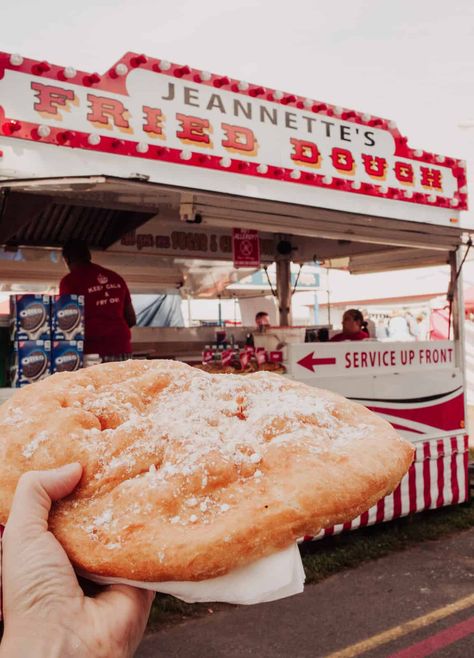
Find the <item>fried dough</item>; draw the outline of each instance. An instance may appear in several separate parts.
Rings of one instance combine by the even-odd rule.
[[[25,471],[51,468],[79,460],[84,474],[74,493],[52,506],[49,525],[76,567],[94,574],[145,581],[200,580],[215,577],[286,547],[300,537],[358,516],[395,488],[413,459],[413,446],[399,437],[389,423],[360,405],[331,392],[304,385],[266,371],[248,375],[212,375],[178,362],[157,360],[103,364],[72,373],[60,373],[18,391],[0,409],[0,522],[6,522],[17,480]]]

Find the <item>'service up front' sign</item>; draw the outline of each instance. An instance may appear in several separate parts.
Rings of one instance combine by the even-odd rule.
[[[455,365],[454,345],[449,341],[416,342],[398,343],[367,341],[348,341],[336,343],[308,343],[288,346],[291,374],[298,378],[323,378],[341,375],[348,376],[399,373],[429,369],[452,369]]]
[[[456,209],[466,208],[466,172],[462,161],[411,149],[393,122],[309,99],[131,53],[126,55],[104,75],[85,73],[4,53],[0,57],[0,134],[12,138],[137,158],[151,159],[278,180],[288,184],[307,185],[371,196]]]

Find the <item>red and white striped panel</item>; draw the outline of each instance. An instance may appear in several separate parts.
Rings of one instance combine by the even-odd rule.
[[[315,537],[305,537],[306,540],[316,540],[331,535],[381,522],[388,521],[413,513],[460,503],[467,501],[469,496],[469,483],[467,475],[468,465],[468,436],[457,436],[418,443],[415,458],[410,468],[395,491],[382,499],[374,506],[350,522],[322,530]]]

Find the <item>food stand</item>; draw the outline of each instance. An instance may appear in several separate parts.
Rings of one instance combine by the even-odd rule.
[[[260,263],[276,261],[280,324],[289,324],[290,262],[324,261],[357,273],[450,263],[452,275],[453,340],[438,343],[403,344],[289,343],[285,349],[287,376],[343,393],[381,414],[416,444],[416,460],[397,491],[346,527],[356,527],[426,509],[464,501],[468,498],[463,329],[459,308],[463,306],[459,275],[465,227],[460,211],[467,208],[465,164],[457,159],[410,148],[394,121],[130,52],[102,75],[0,53],[0,243],[7,249],[49,253],[71,237],[88,239],[98,263],[118,269],[135,291],[178,289],[185,294],[228,295],[226,286],[250,271],[232,268],[232,230],[259,231]],[[0,261],[0,280],[58,281],[62,273],[60,264],[39,256],[35,262]],[[138,329],[134,331],[134,347],[161,345],[164,332]],[[194,351],[208,338],[182,330],[181,343],[193,343]]]

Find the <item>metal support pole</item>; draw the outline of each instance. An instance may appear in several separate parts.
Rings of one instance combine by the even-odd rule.
[[[279,322],[280,326],[287,326],[291,325],[291,263],[290,256],[279,256],[276,260],[276,273],[277,295],[279,310]]]
[[[462,253],[460,249],[450,253],[449,263],[451,270],[451,279],[449,289],[448,299],[452,300],[451,313],[451,319],[452,327],[451,338],[455,344],[455,365],[465,371],[465,347],[464,324],[464,305],[461,264],[462,260]]]

